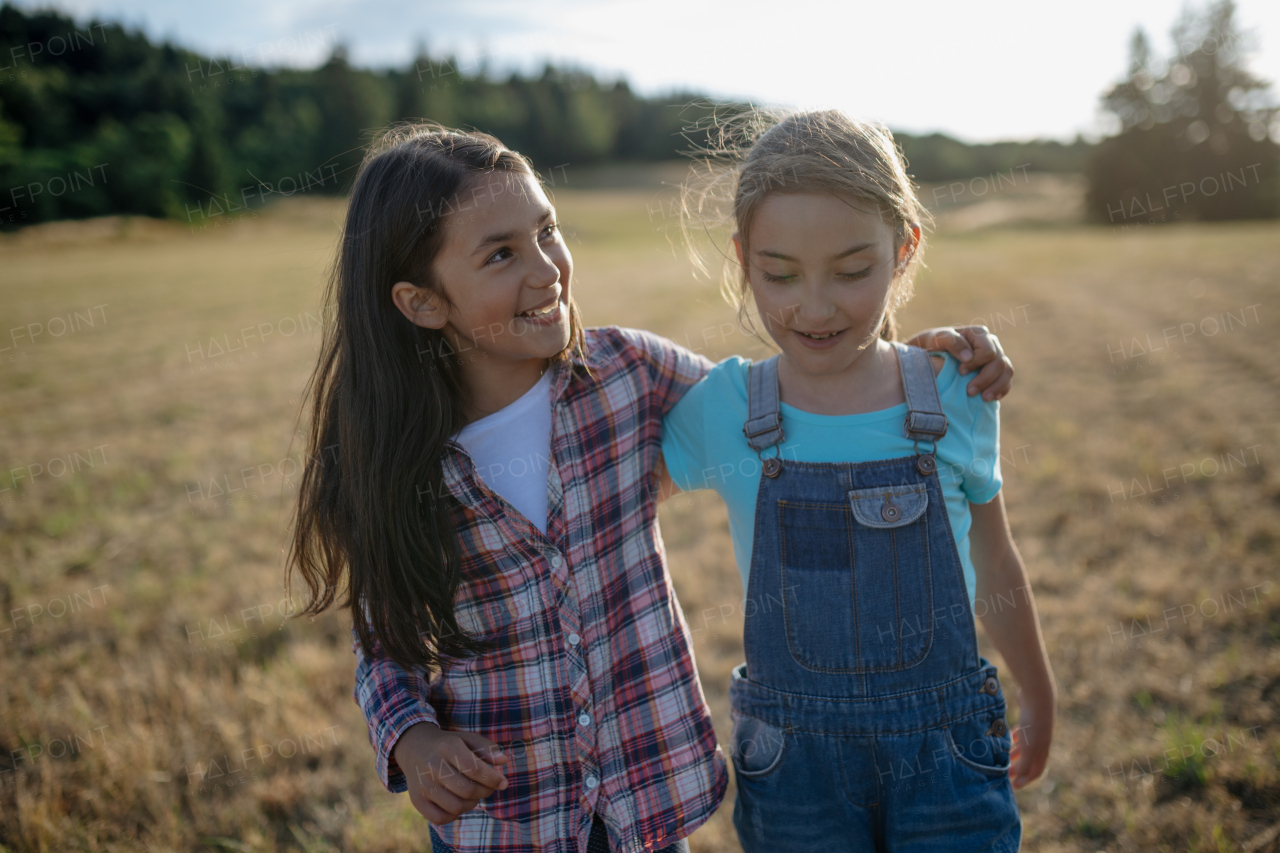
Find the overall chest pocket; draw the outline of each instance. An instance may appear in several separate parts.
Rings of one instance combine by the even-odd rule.
[[[814,671],[843,672],[889,671],[907,669],[925,660],[932,643],[932,595],[927,518],[928,495],[923,484],[853,489],[843,504],[784,501],[778,502],[785,620],[789,650],[798,664]]]

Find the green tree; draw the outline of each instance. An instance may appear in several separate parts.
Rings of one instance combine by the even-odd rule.
[[[1269,96],[1269,83],[1253,75],[1244,64],[1249,38],[1237,28],[1233,0],[1222,0],[1201,11],[1187,9],[1172,30],[1174,49],[1168,61],[1157,59],[1143,30],[1137,29],[1130,40],[1130,63],[1127,77],[1103,95],[1103,108],[1117,124],[1117,134],[1099,143],[1088,165],[1087,209],[1092,220],[1114,224],[1146,224],[1171,221],[1264,218],[1280,216],[1280,150],[1273,139],[1280,136],[1276,107]]]

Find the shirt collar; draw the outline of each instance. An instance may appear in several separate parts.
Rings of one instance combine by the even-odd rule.
[[[603,354],[596,350],[590,350],[585,341],[582,350],[571,349],[568,358],[555,359],[548,366],[548,370],[552,373],[550,395],[553,407],[563,396],[571,380],[591,376],[591,372],[604,366],[608,360],[607,354]],[[453,449],[459,454],[466,455],[465,449],[452,437],[446,441],[446,447]],[[551,430],[555,430],[554,416]]]

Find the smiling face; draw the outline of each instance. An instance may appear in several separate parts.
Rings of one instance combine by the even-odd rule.
[[[847,370],[876,340],[890,300],[899,253],[895,251],[893,231],[863,200],[823,193],[772,193],[762,200],[751,219],[746,245],[737,234],[734,239],[755,301],[768,332],[797,370],[813,376],[830,376]],[[904,244],[902,257],[910,250]]]
[[[486,358],[516,362],[548,359],[563,351],[570,341],[569,293],[572,274],[572,257],[558,230],[555,211],[534,176],[519,172],[498,172],[486,174],[460,194],[459,210],[446,219],[446,239],[432,267],[448,304],[435,306],[444,313],[428,325],[441,329],[464,350],[474,348]]]

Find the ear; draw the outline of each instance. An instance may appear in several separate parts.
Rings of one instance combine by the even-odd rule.
[[[897,272],[902,272],[913,258],[920,241],[921,229],[918,223],[909,223],[909,229],[898,252]]]
[[[440,295],[428,289],[419,287],[408,281],[398,281],[391,288],[391,299],[401,313],[411,322],[420,327],[439,330],[445,326],[448,318],[448,306]]]
[[[731,237],[738,263],[744,268],[748,265],[745,262],[741,237],[739,232],[734,232]]]

